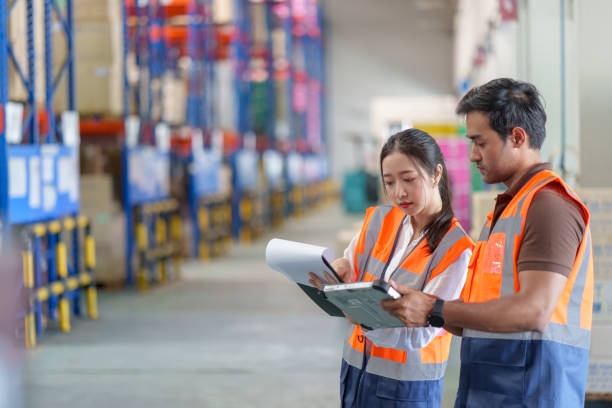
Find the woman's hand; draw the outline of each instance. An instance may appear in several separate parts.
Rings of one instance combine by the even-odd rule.
[[[309,283],[318,289],[321,289],[323,285],[328,284],[333,284],[351,281],[352,270],[349,261],[344,258],[340,258],[335,260],[331,264],[332,267],[341,280],[341,282],[337,282],[337,281],[333,275],[326,271],[323,271],[323,278],[320,276],[312,272],[309,273],[310,278]]]
[[[310,280],[309,278],[309,283],[313,286],[320,290],[322,289],[323,285],[330,284],[334,284],[338,283],[334,277],[328,272],[324,270],[323,274],[325,279],[322,278],[318,275],[312,272],[309,272]]]
[[[342,282],[348,282],[352,281],[352,269],[350,264],[348,260],[344,258],[339,258],[334,261],[331,264],[332,267],[337,274],[341,278]]]

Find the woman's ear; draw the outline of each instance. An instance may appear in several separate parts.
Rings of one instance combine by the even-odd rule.
[[[438,164],[436,168],[436,173],[434,177],[434,186],[437,186],[439,183],[441,179],[443,172],[443,168],[441,164]]]

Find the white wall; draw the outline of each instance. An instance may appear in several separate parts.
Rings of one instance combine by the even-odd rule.
[[[565,73],[562,79],[562,69],[561,2],[557,0],[545,0],[533,1],[521,0],[519,10],[519,32],[522,36],[519,58],[523,61],[519,73],[519,78],[534,84],[543,96],[547,117],[547,136],[541,151],[542,159],[553,161],[554,169],[560,172],[559,163],[563,130],[565,130],[566,159],[565,157],[566,179],[570,184],[576,184],[580,166],[580,149],[578,101],[577,44],[576,9],[574,1],[565,1],[564,40]],[[562,82],[565,86],[565,107],[562,102]]]
[[[370,103],[377,97],[414,97],[418,96],[452,94],[453,50],[452,26],[438,23],[436,18],[428,19],[421,13],[417,15],[413,1],[397,0],[331,0],[324,3],[327,23],[326,39],[327,45],[326,54],[328,94],[327,111],[327,132],[332,164],[332,174],[336,177],[360,164],[355,158],[356,152],[347,135],[356,134],[365,137],[373,137],[371,130]]]
[[[459,0],[456,27],[456,57],[455,79],[457,86],[464,80],[469,80],[469,87],[477,86],[493,78],[507,76],[533,83],[542,94],[547,116],[546,130],[547,136],[541,150],[542,160],[553,162],[554,169],[560,171],[560,153],[565,133],[565,160],[566,180],[575,185],[580,172],[580,145],[579,130],[577,42],[576,1],[566,0],[564,4],[559,0],[517,0],[518,10],[518,21],[501,21],[498,0]],[[478,45],[486,51],[484,62],[478,66],[473,63]],[[565,99],[562,98],[562,89],[565,89]],[[562,3],[565,11],[562,20]]]
[[[612,27],[609,20],[612,15],[612,2],[608,0],[590,0],[578,2],[578,50],[580,95],[577,101],[579,102],[581,149],[580,184],[585,187],[612,187],[612,55],[609,51],[612,34]]]

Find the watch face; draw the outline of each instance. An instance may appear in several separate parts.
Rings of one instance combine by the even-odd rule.
[[[433,314],[428,317],[428,322],[431,326],[436,327],[442,327],[444,324],[444,319],[442,316],[434,314]]]

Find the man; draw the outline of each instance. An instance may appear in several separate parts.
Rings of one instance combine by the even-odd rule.
[[[497,197],[494,210],[489,215],[473,253],[462,301],[444,302],[418,291],[393,284],[404,296],[398,300],[383,301],[383,308],[403,321],[406,326],[444,325],[445,330],[462,336],[460,382],[455,407],[583,407],[589,354],[593,290],[593,275],[588,211],[575,194],[540,158],[539,150],[544,140],[546,116],[537,89],[531,84],[503,78],[494,80],[467,93],[458,104],[457,113],[466,115],[467,137],[473,141],[470,156],[487,183],[504,183],[508,189]]]

